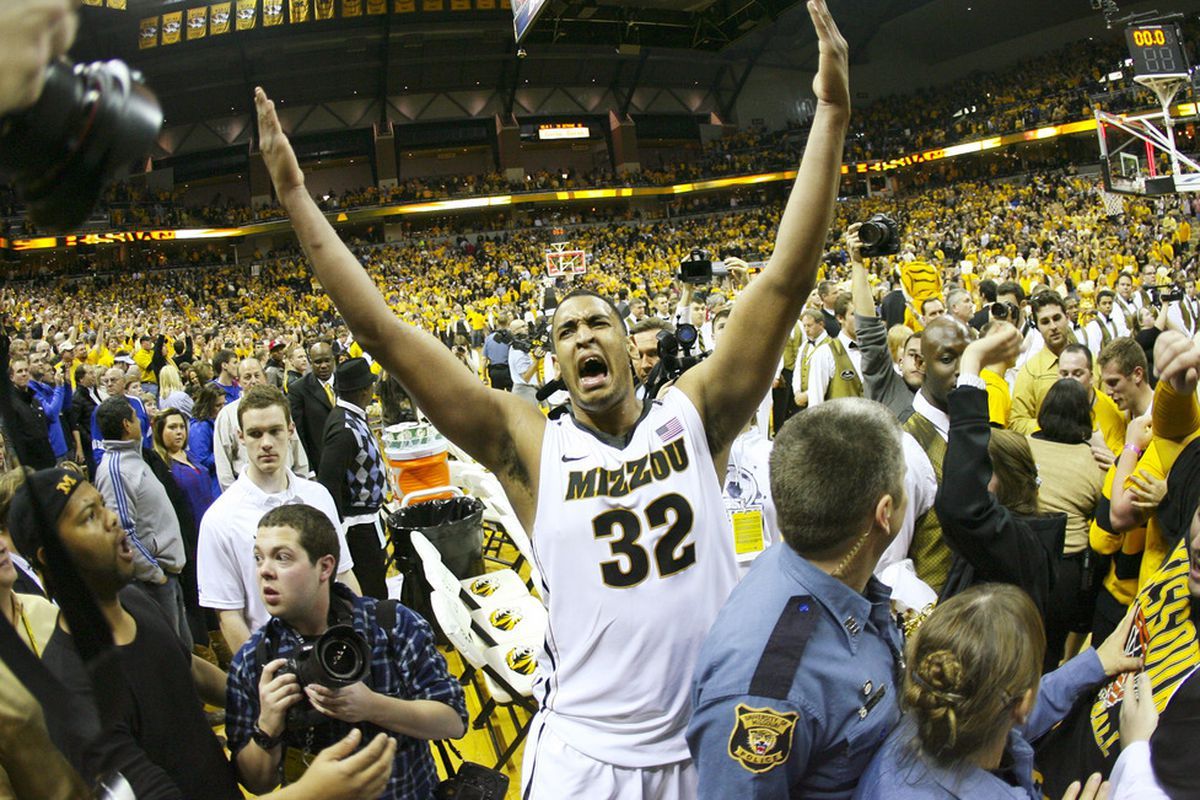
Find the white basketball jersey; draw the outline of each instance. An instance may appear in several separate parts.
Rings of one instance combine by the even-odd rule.
[[[533,542],[549,616],[534,692],[549,727],[566,743],[591,758],[624,767],[648,767],[687,760],[689,753],[684,736],[691,712],[690,693],[694,662],[708,630],[738,579],[731,529],[699,414],[683,391],[671,390],[641,419],[624,450],[605,443],[565,416],[546,425]]]

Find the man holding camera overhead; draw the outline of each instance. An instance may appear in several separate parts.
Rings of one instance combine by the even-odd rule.
[[[365,738],[381,731],[397,734],[397,747],[390,780],[382,798],[422,800],[431,797],[438,778],[426,740],[461,737],[466,731],[467,714],[461,686],[448,674],[445,661],[435,647],[429,624],[396,602],[358,597],[335,581],[338,565],[339,540],[334,526],[326,514],[307,505],[283,505],[268,512],[260,521],[254,546],[260,591],[272,619],[246,642],[232,662],[228,683],[226,733],[239,778],[248,789],[262,794],[282,782],[296,782],[317,750],[338,740],[354,727],[362,728]]]

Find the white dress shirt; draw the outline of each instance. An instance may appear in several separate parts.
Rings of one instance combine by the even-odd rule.
[[[814,351],[828,342],[830,338],[823,328],[815,340],[810,340],[805,337],[798,351],[793,370],[792,386],[794,395],[808,390],[803,380],[803,359],[815,357]],[[810,360],[810,377],[812,364]]]
[[[836,370],[833,352],[829,346],[824,346],[814,355],[810,363],[808,386],[810,408],[825,402],[825,395]],[[844,330],[836,337],[846,351],[853,368],[861,381],[861,352]]]
[[[287,489],[270,495],[258,487],[244,470],[232,486],[215,500],[204,515],[200,523],[197,553],[197,572],[200,606],[217,610],[240,610],[251,634],[268,621],[269,615],[261,597],[253,549],[259,521],[270,509],[289,504],[305,504],[315,507],[328,517],[337,531],[339,545],[338,576],[345,575],[354,566],[334,500],[322,484],[295,476],[289,470]]]

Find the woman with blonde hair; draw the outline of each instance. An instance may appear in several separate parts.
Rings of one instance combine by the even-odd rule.
[[[907,643],[901,702],[905,715],[877,752],[855,791],[854,800],[923,800],[927,798],[969,798],[973,800],[1041,800],[1042,793],[1034,778],[1034,741],[1069,713],[1077,698],[1109,677],[1141,668],[1140,660],[1124,655],[1123,648],[1133,622],[1132,613],[1099,648],[1090,648],[1040,680],[1046,640],[1039,612],[1025,592],[1009,584],[979,584],[939,604]],[[1069,788],[1065,798],[1102,798],[1099,775],[1093,775],[1080,796],[1078,784]]]
[[[167,364],[159,372],[159,398],[158,405],[160,409],[165,410],[174,408],[182,411],[185,416],[190,417],[193,409],[193,400],[185,390],[180,373],[177,367]]]

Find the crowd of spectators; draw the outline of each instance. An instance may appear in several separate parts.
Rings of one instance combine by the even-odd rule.
[[[946,84],[876,99],[856,108],[846,145],[846,161],[892,158],[923,149],[1087,117],[1096,105],[1113,112],[1149,105],[1149,96],[1132,82],[1129,69],[1122,64],[1123,44],[1089,39],[1071,43],[1049,53],[994,71],[978,71]],[[694,148],[685,159],[649,157],[638,174],[618,174],[608,169],[539,170],[526,175],[523,185],[514,186],[499,172],[406,179],[389,188],[363,187],[320,194],[317,204],[326,211],[522,191],[555,191],[614,186],[659,186],[706,178],[793,168],[798,159],[807,119],[773,132],[756,123]],[[110,228],[169,227],[192,225],[235,226],[283,219],[283,210],[273,201],[252,206],[244,201],[219,195],[200,204],[189,202],[182,190],[156,192],[123,183],[109,189],[101,204]],[[33,235],[37,230],[19,219],[20,203],[7,188],[0,195],[0,217],[9,218],[12,235]],[[1119,79],[1107,79],[1115,70],[1123,73]]]

